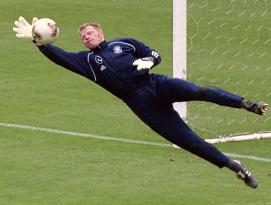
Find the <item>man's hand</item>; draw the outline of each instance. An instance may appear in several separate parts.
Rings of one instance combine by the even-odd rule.
[[[151,69],[154,64],[153,58],[151,57],[144,57],[146,58],[141,58],[136,60],[133,62],[133,66],[137,66],[137,70],[139,71],[143,69]]]
[[[39,19],[35,17],[32,19],[32,23],[31,25],[26,21],[24,17],[20,16],[19,19],[14,22],[15,27],[13,27],[13,31],[16,33],[16,37],[21,38],[30,39],[28,40],[33,40],[32,31],[33,24]]]

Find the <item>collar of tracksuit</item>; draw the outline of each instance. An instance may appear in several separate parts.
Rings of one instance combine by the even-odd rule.
[[[107,41],[103,40],[105,41],[103,41],[95,48],[90,51],[93,51],[94,53],[102,50],[106,47],[107,47]]]

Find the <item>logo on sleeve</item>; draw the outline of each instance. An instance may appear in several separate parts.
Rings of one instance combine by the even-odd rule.
[[[116,54],[122,53],[122,48],[119,46],[114,46],[113,48],[113,52]]]

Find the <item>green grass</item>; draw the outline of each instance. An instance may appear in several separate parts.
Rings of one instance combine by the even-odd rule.
[[[243,160],[256,176],[260,184],[258,190],[251,190],[238,181],[231,172],[225,169],[220,170],[206,162],[182,150],[156,146],[97,140],[14,128],[0,127],[0,205],[47,205],[51,204],[134,205],[154,204],[161,205],[181,204],[186,205],[199,204],[204,205],[219,204],[262,205],[271,203],[270,194],[270,163],[251,160]],[[7,1],[0,0],[0,5],[2,17],[0,21],[1,44],[0,55],[0,123],[11,123],[130,139],[164,143],[168,143],[148,128],[119,100],[90,81],[64,70],[50,62],[29,42],[16,38],[12,30],[14,20],[21,15],[30,20],[33,16],[53,18],[59,25],[61,32],[56,44],[66,50],[75,51],[84,49],[76,33],[77,27],[83,23],[90,21],[96,21],[102,24],[107,39],[118,37],[131,37],[136,38],[157,49],[162,56],[162,62],[153,72],[172,75],[172,14],[171,1],[155,0],[142,1],[114,0],[89,1],[52,0],[40,1],[13,0]],[[249,3],[243,5],[234,0],[230,6],[227,1],[201,1],[188,1],[190,15],[188,19],[188,55],[189,79],[207,85],[214,79],[216,85],[237,92],[245,92],[248,96],[270,100],[270,82],[266,81],[261,88],[264,92],[254,95],[259,90],[257,85],[247,88],[246,81],[256,77],[258,81],[266,78],[265,72],[259,72],[253,67],[268,71],[269,49],[270,44],[263,45],[269,38],[269,33],[264,29],[269,27],[270,3],[262,4],[260,0],[256,5]],[[269,130],[270,118],[269,114],[262,118],[240,111],[219,107],[212,107],[211,112],[204,105],[192,102],[189,106],[189,119],[198,127],[207,127],[214,135],[248,131]],[[216,146],[224,152],[270,158],[270,140],[221,144]],[[242,28],[246,28],[252,21],[254,30],[263,24],[263,29],[256,33],[248,32],[248,43],[243,45],[237,44],[244,35]],[[249,12],[239,18],[233,17],[241,12],[244,6],[257,13],[248,21]],[[233,42],[227,43],[232,34],[228,29],[235,24],[243,25],[233,34],[238,37]],[[231,7],[235,9],[233,15],[224,15]],[[201,34],[191,41],[191,36],[196,30]],[[215,16],[216,21],[208,27],[204,26]],[[209,133],[196,130],[204,137],[210,137]],[[221,31],[224,35],[216,41],[212,41]],[[254,71],[248,73],[241,70],[247,66]],[[218,29],[222,22],[229,22],[222,30]],[[260,39],[253,48],[251,44],[256,37]],[[194,24],[202,17],[202,21],[197,29]],[[245,78],[238,86],[234,83],[241,78]],[[227,83],[222,83],[228,75],[231,80]],[[202,38],[212,31],[207,41]],[[224,56],[219,55],[226,50],[231,50]],[[265,56],[258,60],[259,55],[266,52]],[[266,10],[268,11],[264,17],[259,16]],[[244,53],[234,56],[240,49]],[[246,56],[253,51],[254,55],[249,58]],[[234,72],[228,68],[235,64]],[[207,55],[217,48],[212,56]],[[243,124],[235,123],[244,119]],[[235,120],[229,125],[230,119]],[[201,79],[202,75],[209,77]],[[206,52],[199,52],[202,48]],[[203,6],[208,2],[208,7]]]
[[[4,128],[1,133],[6,137],[1,137],[1,168],[3,169],[1,183],[1,204],[162,204],[193,204],[197,203],[204,204],[264,204],[269,202],[270,172],[266,163],[245,160],[247,165],[254,170],[260,182],[260,187],[256,191],[249,189],[235,179],[229,171],[225,170],[218,171],[218,169],[199,159],[185,152],[174,149],[112,142],[60,136],[35,132]],[[254,142],[246,144],[252,145],[267,149],[266,144]]]

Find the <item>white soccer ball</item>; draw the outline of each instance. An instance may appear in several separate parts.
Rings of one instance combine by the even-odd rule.
[[[53,43],[57,38],[59,34],[59,29],[57,25],[54,20],[47,18],[42,18],[35,22],[32,28],[32,33],[34,40],[38,43],[42,45],[47,45]]]

